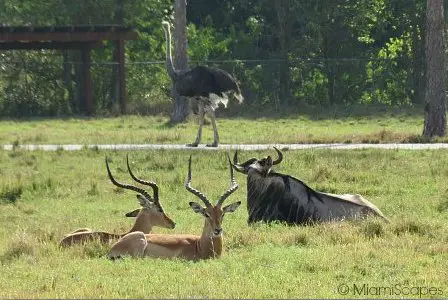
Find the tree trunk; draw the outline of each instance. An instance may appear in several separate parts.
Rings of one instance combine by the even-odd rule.
[[[412,86],[410,87],[414,90],[414,94],[412,96],[412,103],[420,105],[424,103],[425,91],[425,59],[424,55],[425,49],[425,43],[421,40],[424,39],[424,32],[419,31],[425,25],[421,25],[414,29],[412,35],[412,55],[413,57],[411,61],[412,71],[411,77],[412,81]]]
[[[92,116],[94,112],[93,93],[93,88],[91,70],[91,46],[84,46],[81,49],[82,72],[81,70],[83,81],[83,95],[82,99],[83,99],[82,111],[86,113],[88,116]]]
[[[289,105],[289,101],[291,97],[290,84],[290,66],[288,53],[289,49],[289,39],[291,35],[291,23],[289,19],[288,10],[290,9],[291,5],[290,1],[274,0],[277,17],[278,27],[277,35],[279,39],[280,53],[279,57],[283,60],[280,65],[279,83],[279,87],[280,103],[287,107]]]
[[[327,90],[328,100],[330,104],[330,105],[334,105],[336,102],[335,87],[336,79],[334,61],[330,61],[329,58],[330,55],[328,38],[327,34],[328,34],[326,30],[325,30],[322,49],[323,55],[325,59],[324,64],[324,71],[326,75],[327,79],[327,86],[326,84]]]
[[[426,46],[425,50],[426,64],[426,70],[425,117],[423,135],[427,137],[440,136],[444,136],[446,127],[446,114],[445,91],[445,76],[444,53],[444,21],[443,0],[427,0],[426,17]]]
[[[188,68],[187,44],[186,27],[186,0],[176,0],[174,6],[175,28],[174,32],[175,50],[175,58],[174,63],[177,70],[184,70]],[[190,110],[189,100],[184,97],[178,96],[174,89],[173,90],[172,94],[173,98],[173,112],[171,118],[171,123],[179,123],[184,121],[188,117]]]
[[[82,111],[82,99],[83,91],[82,89],[83,85],[82,66],[81,57],[81,53],[80,49],[75,51],[71,51],[72,60],[74,63],[74,77],[75,85],[72,104],[72,108],[74,112],[79,113]]]
[[[118,63],[112,65],[111,88],[111,103],[108,103],[107,106],[109,108],[119,105],[120,92],[119,71],[119,66],[118,64],[120,51],[119,50],[120,46],[118,42],[113,46],[115,47],[113,55],[113,59],[114,63]],[[116,0],[116,6],[115,10],[114,23],[119,25],[123,25],[124,21],[124,0]]]
[[[326,67],[327,79],[328,80],[327,85],[327,91],[330,105],[332,105],[336,104],[337,100],[336,101],[335,86],[336,78],[333,70],[334,68],[333,67],[331,62],[327,61],[326,63]]]
[[[328,101],[330,105],[334,105],[338,100],[336,94],[335,88],[336,84],[336,71],[337,67],[334,60],[331,60],[338,51],[332,43],[331,38],[332,33],[329,27],[330,21],[328,15],[321,24],[322,36],[322,53],[325,60],[323,63],[323,70],[327,78],[327,82],[326,86],[327,90]]]

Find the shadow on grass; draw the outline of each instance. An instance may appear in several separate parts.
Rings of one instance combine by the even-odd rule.
[[[23,187],[20,183],[15,185],[10,185],[4,186],[0,188],[0,204],[3,203],[16,203],[20,198],[23,192]]]

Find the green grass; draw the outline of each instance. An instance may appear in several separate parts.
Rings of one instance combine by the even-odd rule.
[[[221,143],[226,144],[238,143],[242,144],[273,143],[335,143],[426,142],[430,141],[447,142],[448,138],[441,138],[430,140],[421,137],[423,126],[423,111],[417,108],[399,109],[371,107],[357,110],[338,110],[334,108],[324,111],[279,113],[275,114],[262,113],[242,114],[238,117],[227,118],[223,116],[218,116],[218,127]],[[99,118],[95,119],[83,118],[51,119],[21,120],[0,120],[0,144],[68,144],[73,143],[84,144],[131,143],[140,144],[144,143],[163,144],[186,144],[194,141],[197,130],[197,118],[193,117],[187,122],[173,126],[169,125],[169,117],[165,115],[149,116],[137,116],[133,115],[113,118]],[[211,142],[213,135],[211,125],[206,125],[203,131],[203,143]]]
[[[194,262],[180,260],[138,259],[127,258],[113,262],[104,258],[109,248],[95,243],[68,249],[59,249],[57,245],[62,235],[80,227],[85,227],[120,232],[129,228],[132,220],[124,218],[124,213],[139,206],[132,191],[119,192],[108,180],[103,157],[108,154],[113,174],[121,181],[130,181],[126,171],[125,152],[105,152],[90,150],[75,152],[28,152],[17,150],[12,152],[0,151],[0,298],[226,298],[308,298],[375,297],[375,288],[396,286],[406,292],[409,287],[435,287],[438,298],[448,296],[448,188],[448,152],[444,150],[429,151],[379,150],[336,151],[326,150],[284,151],[284,161],[276,170],[294,175],[318,190],[336,193],[360,193],[375,204],[391,221],[388,225],[375,218],[362,221],[332,223],[305,227],[284,226],[280,224],[247,226],[245,175],[236,174],[240,188],[225,203],[243,200],[243,205],[234,213],[227,216],[224,222],[224,253],[220,259]],[[156,228],[156,232],[192,233],[200,235],[203,219],[188,208],[188,201],[199,201],[184,189],[189,151],[128,151],[136,175],[159,182],[162,205],[178,224],[174,230]],[[224,152],[193,151],[193,185],[215,200],[230,186]],[[355,283],[360,289],[364,284],[370,286],[370,294],[338,294],[337,288],[346,284],[353,289]],[[273,151],[241,152],[241,159],[264,156]],[[383,294],[382,298],[415,297],[411,294]]]

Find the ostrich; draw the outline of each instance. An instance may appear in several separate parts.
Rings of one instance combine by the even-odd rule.
[[[197,147],[201,141],[202,129],[205,112],[210,116],[214,134],[214,140],[213,144],[207,144],[208,147],[217,147],[219,143],[219,137],[216,124],[215,115],[215,110],[221,102],[226,108],[229,97],[229,93],[233,94],[240,104],[242,103],[243,97],[237,82],[229,73],[221,69],[205,66],[197,66],[191,69],[183,70],[176,70],[173,63],[171,51],[171,38],[170,25],[167,21],[163,21],[162,23],[166,39],[166,62],[168,73],[174,85],[175,91],[181,96],[194,98],[197,102],[199,113],[199,126],[195,142],[186,145],[192,147]]]

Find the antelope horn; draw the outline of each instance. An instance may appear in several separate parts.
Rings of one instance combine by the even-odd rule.
[[[282,161],[283,157],[283,156],[280,150],[278,149],[275,146],[273,147],[277,153],[278,157],[275,161],[272,162],[272,166],[273,165],[279,164]]]
[[[238,163],[238,151],[236,151],[234,155],[233,162],[233,164],[232,165],[235,170],[241,173],[247,174],[248,173],[246,169],[246,167],[250,165],[257,160],[256,158],[252,158],[242,164]]]
[[[156,183],[152,181],[146,181],[136,177],[133,173],[130,167],[128,156],[129,155],[126,155],[126,159],[128,171],[132,178],[137,182],[141,184],[149,186],[153,189],[154,201],[158,203],[159,205],[159,189],[157,183]]]
[[[202,200],[206,207],[210,207],[212,206],[210,202],[204,194],[192,187],[191,186],[191,156],[190,154],[189,163],[187,180],[185,185],[186,189],[195,195]]]
[[[227,199],[231,194],[237,190],[239,186],[238,185],[235,180],[232,164],[232,163],[228,154],[227,154],[230,170],[230,177],[231,187],[221,196],[216,205],[219,206],[221,206],[225,199]]]
[[[150,201],[152,201],[152,197],[144,190],[138,187],[131,185],[123,184],[116,181],[113,176],[110,170],[108,163],[107,157],[106,155],[105,159],[107,171],[110,179],[113,184],[119,187],[137,192],[141,194],[145,197]]]

